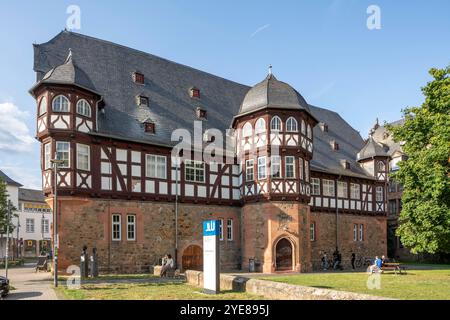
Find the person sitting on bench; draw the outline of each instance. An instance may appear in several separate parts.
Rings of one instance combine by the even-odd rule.
[[[167,272],[169,269],[173,269],[174,263],[174,262],[171,255],[169,253],[167,256],[167,259],[163,260],[163,263],[162,268],[160,274],[161,278],[162,277],[166,276]]]

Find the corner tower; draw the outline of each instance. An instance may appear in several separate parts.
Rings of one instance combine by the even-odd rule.
[[[243,232],[243,241],[242,256],[244,269],[255,261],[257,270],[264,272],[285,271],[307,271],[311,269],[309,234],[310,164],[313,154],[313,128],[318,122],[312,115],[305,100],[296,90],[286,83],[277,80],[269,68],[269,74],[264,80],[250,89],[243,100],[239,113],[233,120],[233,127],[236,131],[237,156],[243,172],[242,185],[242,197],[244,204],[242,210]]]

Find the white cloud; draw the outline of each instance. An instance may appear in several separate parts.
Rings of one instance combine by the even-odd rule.
[[[250,35],[250,38],[254,37],[256,34],[264,30],[265,29],[269,28],[271,26],[270,24],[266,24],[266,25],[260,27],[254,32]]]
[[[32,148],[31,147],[36,141],[30,134],[29,129],[25,121],[30,115],[26,112],[22,111],[12,103],[7,102],[5,103],[0,103],[0,150],[20,152],[30,152]]]
[[[41,174],[40,176],[39,166],[32,166],[24,164],[25,165],[10,165],[1,165],[0,169],[12,179],[21,184],[26,188],[28,188],[40,190],[42,187]]]

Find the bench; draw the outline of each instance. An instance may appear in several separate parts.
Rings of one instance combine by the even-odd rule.
[[[383,263],[382,268],[381,266],[381,271],[394,271],[394,272],[396,275],[398,271],[400,274],[405,273],[406,275],[406,266],[402,265],[399,263]]]

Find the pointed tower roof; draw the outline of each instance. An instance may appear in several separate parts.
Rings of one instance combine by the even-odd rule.
[[[369,139],[368,140],[364,146],[357,155],[357,160],[359,161],[372,158],[373,157],[379,156],[383,157],[387,157],[388,155],[383,146],[378,143],[373,139],[372,135],[369,135]]]
[[[69,49],[69,53],[64,63],[52,69],[45,74],[41,81],[40,81],[29,91],[32,92],[39,86],[44,83],[49,84],[59,84],[74,85],[81,88],[98,94],[95,87],[90,79],[84,71],[78,67],[74,61],[73,54],[71,49]]]

